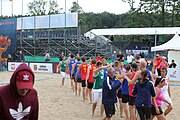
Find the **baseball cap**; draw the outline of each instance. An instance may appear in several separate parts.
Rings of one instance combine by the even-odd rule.
[[[21,71],[17,73],[16,78],[16,85],[18,89],[32,89],[33,87],[33,80],[34,82],[33,78],[34,80],[33,75],[31,72],[27,71]]]

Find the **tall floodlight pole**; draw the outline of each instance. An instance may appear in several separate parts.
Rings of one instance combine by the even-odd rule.
[[[65,14],[64,12],[65,16],[64,21],[65,22],[64,33],[64,38],[65,50],[65,57],[67,55],[66,51],[67,47],[66,42],[66,0],[65,1]]]
[[[11,3],[11,12],[13,18],[13,0],[9,0]]]
[[[21,16],[21,37],[20,41],[21,45],[21,52],[22,50],[22,42],[23,36],[22,38],[23,26],[23,0],[22,0],[22,4],[21,8],[22,6],[21,10],[22,8],[21,14],[22,18]]]
[[[51,0],[49,0],[49,18],[48,16],[49,20],[49,24],[48,35],[48,49],[50,52],[50,19],[51,7]]]
[[[1,1],[1,18],[2,16],[2,0]]]

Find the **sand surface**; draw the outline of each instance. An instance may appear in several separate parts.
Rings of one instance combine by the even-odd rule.
[[[60,87],[60,81],[59,74],[51,74],[39,73],[35,73],[36,80],[35,85],[35,89],[37,89],[39,98],[39,104],[40,108],[39,113],[39,120],[98,120],[100,119],[99,114],[100,116],[99,109],[99,102],[96,110],[95,114],[92,118],[91,113],[91,103],[90,105],[88,100],[84,104],[82,101],[82,96],[79,97],[74,95],[70,86],[70,81],[68,78],[65,82],[65,86],[64,87]],[[173,103],[173,111],[167,116],[167,120],[180,120],[180,86],[171,86],[171,91]],[[12,72],[0,72],[0,83],[9,81],[10,78],[12,74]],[[119,115],[119,109],[114,117],[113,115],[113,120],[124,120],[124,118],[120,118]],[[171,84],[180,84],[180,82],[174,82]]]

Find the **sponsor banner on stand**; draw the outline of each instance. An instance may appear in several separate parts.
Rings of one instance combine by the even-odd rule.
[[[23,64],[20,62],[8,62],[8,71],[15,71],[20,64]],[[27,64],[28,66],[28,63],[24,63]]]
[[[53,73],[53,64],[51,63],[30,63],[30,65],[29,65],[33,72],[40,72],[49,73]]]
[[[180,81],[180,68],[168,68],[168,71],[167,76],[169,77],[170,81]]]

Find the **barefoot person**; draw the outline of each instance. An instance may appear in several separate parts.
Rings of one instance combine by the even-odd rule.
[[[102,97],[102,91],[104,76],[104,71],[103,69],[108,67],[110,66],[102,66],[102,62],[100,61],[99,60],[96,64],[96,68],[93,73],[94,79],[93,95],[93,99],[92,110],[92,115],[93,117],[97,104],[97,103],[100,97],[101,99]],[[104,109],[102,103],[100,109],[100,114],[101,118],[103,117],[103,113]]]
[[[82,92],[83,102],[85,102],[86,97],[85,99],[86,95],[86,81],[87,83],[86,79],[88,64],[86,62],[86,57],[84,56],[83,55],[81,59],[82,61],[82,62],[79,67],[77,71],[78,74],[80,71],[81,77],[82,82],[81,80],[82,86]],[[77,77],[77,74],[76,75]]]
[[[136,95],[135,104],[137,110],[141,120],[150,120],[151,112],[151,97],[155,97],[156,94],[155,91],[153,83],[148,79],[148,71],[146,70],[144,71],[142,71],[140,75],[141,75],[141,76],[140,80],[136,83],[132,94],[135,95]],[[126,76],[125,74],[125,79],[127,79],[128,81],[132,81]]]
[[[154,117],[155,116],[156,116],[158,120],[166,120],[166,118],[164,114],[163,113],[161,106],[162,106],[162,102],[166,102],[170,107],[171,105],[170,101],[169,103],[165,98],[164,100],[163,91],[162,93],[161,89],[165,84],[165,78],[158,78],[157,80],[156,78],[155,85],[156,95],[154,99],[155,99],[155,102],[153,104],[151,108],[152,120]]]
[[[170,107],[167,103],[163,102],[162,104],[162,107],[167,107],[164,113],[165,116],[171,112],[173,108],[172,106],[172,102],[170,88],[170,84],[169,86],[170,79],[166,76],[167,74],[167,68],[162,68],[161,73],[161,77],[164,78],[165,78],[165,84],[161,89],[163,93],[164,99],[166,99],[170,104],[171,102],[171,106]]]
[[[71,81],[71,87],[73,90],[74,93],[74,80],[72,79],[73,77],[71,75],[72,70],[72,66],[75,62],[74,55],[72,54],[70,54],[70,59],[67,61],[67,65],[69,69],[69,73]]]
[[[66,60],[65,62],[66,58],[64,55],[62,58],[62,62],[61,60],[58,65],[59,66],[59,70],[60,76],[62,83],[60,86],[63,87],[64,86],[64,82],[66,78]]]
[[[92,59],[90,65],[88,67],[87,76],[86,77],[86,81],[88,81],[88,87],[87,85],[90,102],[91,105],[92,103],[92,90],[94,83],[93,71],[96,69],[96,60],[94,59]]]

